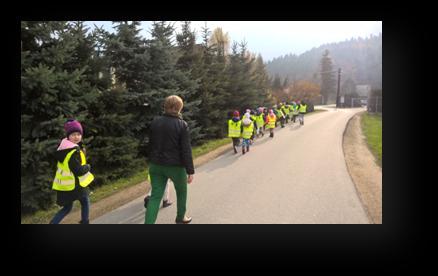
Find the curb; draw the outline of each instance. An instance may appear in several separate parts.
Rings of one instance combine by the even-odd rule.
[[[344,139],[348,128],[351,127],[350,122],[357,116],[359,120],[359,129],[360,127],[360,122],[362,114],[367,111],[365,111],[354,114],[348,121],[344,130],[342,138],[342,149],[343,151],[345,164],[349,175],[351,180],[354,185],[355,190],[357,195],[360,200],[362,206],[371,224],[379,224],[383,223],[381,222],[376,221],[376,217],[375,217],[373,212],[370,210],[371,206],[371,203],[367,201],[362,193],[362,192],[358,186],[359,184],[355,182],[352,173],[350,166],[353,166],[347,162],[346,154],[345,149],[345,143]],[[370,148],[366,147],[371,155],[372,155],[372,152],[368,150]],[[362,131],[360,128],[360,132],[362,133]],[[364,142],[366,141],[360,141],[362,142],[360,143]],[[365,146],[367,146],[366,144],[365,142]]]

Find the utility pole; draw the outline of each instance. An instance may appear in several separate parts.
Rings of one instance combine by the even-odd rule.
[[[339,100],[340,86],[340,80],[341,72],[341,68],[339,68],[338,71],[338,84],[337,89],[336,104],[336,108],[337,108],[339,104]]]

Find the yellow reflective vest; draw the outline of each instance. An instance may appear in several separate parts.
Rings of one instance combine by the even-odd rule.
[[[256,123],[258,128],[263,128],[264,122],[263,117],[263,113],[259,114],[261,115],[256,116]]]
[[[252,122],[251,121],[250,125],[246,126],[243,126],[243,132],[242,136],[244,139],[248,139],[251,138],[252,135],[254,130],[254,123]]]
[[[285,115],[285,116],[289,115],[289,107],[287,106],[283,106],[282,111]]]
[[[296,105],[292,107],[293,111],[292,110],[293,115],[298,115],[299,114],[298,105]]]
[[[267,128],[275,128],[276,116],[274,115],[271,117],[269,114],[267,119],[268,121]]]
[[[306,111],[307,105],[301,105],[299,111],[301,113],[306,113]]]
[[[52,186],[52,190],[63,191],[70,191],[74,190],[75,186],[75,176],[71,171],[68,164],[73,154],[77,149],[72,149],[66,156],[63,162],[57,162],[57,169],[54,180]],[[78,177],[79,182],[80,186],[85,187],[89,185],[94,179],[94,175],[89,172],[85,173],[87,174]],[[85,155],[81,149],[80,151],[81,161],[81,165],[86,165],[86,160]]]
[[[234,122],[231,118],[228,122],[228,137],[237,138],[239,138],[241,135],[241,120],[237,121],[239,122]]]

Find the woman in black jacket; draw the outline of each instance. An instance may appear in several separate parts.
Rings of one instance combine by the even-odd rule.
[[[145,224],[153,224],[156,220],[160,204],[166,185],[168,179],[170,178],[174,184],[177,198],[177,210],[176,223],[191,223],[191,218],[186,216],[187,183],[192,183],[194,171],[188,124],[182,118],[180,113],[183,107],[183,102],[181,98],[175,95],[166,98],[164,104],[164,115],[154,119],[150,127],[150,132],[149,171],[151,179],[152,193],[148,203],[148,207],[145,216]]]

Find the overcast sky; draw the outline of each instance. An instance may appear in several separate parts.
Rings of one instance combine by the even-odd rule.
[[[368,37],[372,34],[377,35],[382,32],[382,21],[192,21],[191,27],[196,30],[197,36],[197,41],[201,43],[201,29],[207,22],[207,27],[211,30],[217,27],[222,27],[223,32],[228,32],[231,41],[241,42],[245,38],[249,51],[261,54],[265,62],[282,55],[291,54],[299,55],[313,48],[327,43],[343,41],[347,39],[360,37],[364,38]],[[141,35],[146,38],[150,38],[149,31],[151,27],[152,21],[142,21],[141,29],[142,27]],[[95,24],[99,26],[103,25],[108,31],[112,31],[112,25],[111,21],[86,21],[87,25],[92,26]],[[176,28],[176,32],[180,31],[181,21],[170,21]]]

